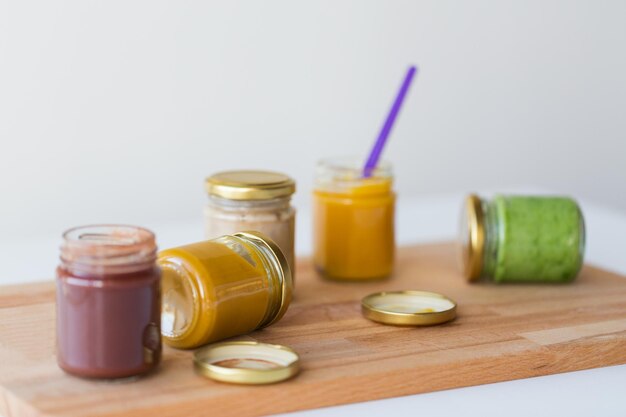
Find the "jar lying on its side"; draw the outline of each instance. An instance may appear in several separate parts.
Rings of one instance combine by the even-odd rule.
[[[209,201],[204,210],[205,224],[205,238],[211,239],[245,230],[259,231],[273,240],[285,255],[290,265],[291,271],[295,273],[294,241],[295,229],[295,210],[291,203],[291,197],[295,190],[295,182],[288,176],[280,173],[265,171],[248,171],[244,170],[221,172],[206,178],[205,187],[209,197]]]
[[[156,265],[156,247],[154,234],[148,230],[133,226],[113,225],[96,225],[71,229],[63,235],[64,239],[61,249],[61,263],[57,270],[57,357],[59,366],[69,373],[84,377],[115,378],[134,376],[148,372],[159,364],[161,353],[160,318],[160,271]]]
[[[578,205],[573,199],[566,197],[542,196],[519,196],[497,195],[491,200],[482,199],[475,195],[470,195],[466,200],[461,219],[461,240],[465,274],[468,279],[473,281],[482,277],[499,283],[508,282],[530,282],[557,283],[573,281],[582,267],[585,243],[585,231],[583,215]]]
[[[191,348],[237,335],[242,335],[267,326],[279,320],[285,313],[290,303],[293,285],[291,271],[285,256],[273,240],[257,232],[241,232],[215,239],[164,250],[158,254],[158,263],[163,272],[162,289],[162,335],[169,345],[180,348]]]

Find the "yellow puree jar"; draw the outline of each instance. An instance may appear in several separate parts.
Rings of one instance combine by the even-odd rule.
[[[395,248],[394,229],[395,194],[392,189],[392,177],[390,165],[385,163],[376,168],[370,177],[364,179],[361,166],[348,160],[324,160],[318,164],[313,198],[314,236],[314,261],[318,270],[328,278],[340,280],[364,280],[385,278],[392,273]]]
[[[271,239],[257,232],[240,232],[215,239],[164,250],[158,254],[158,264],[162,270],[162,302],[161,331],[165,342],[173,347],[191,348],[230,337],[245,334],[272,324],[283,316],[290,303],[293,285],[291,271],[285,256]]]

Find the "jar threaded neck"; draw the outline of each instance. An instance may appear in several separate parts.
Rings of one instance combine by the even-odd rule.
[[[262,261],[268,277],[270,300],[268,304],[266,312],[258,327],[263,328],[279,320],[284,314],[290,303],[293,286],[292,276],[292,272],[288,263],[284,255],[277,245],[269,238],[256,232],[242,232],[232,235],[244,241],[254,248]]]
[[[84,273],[109,274],[123,274],[145,269],[152,268],[156,259],[157,248],[154,234],[149,230],[136,226],[108,224],[83,226],[70,229],[63,234],[60,257],[62,266],[66,269]]]

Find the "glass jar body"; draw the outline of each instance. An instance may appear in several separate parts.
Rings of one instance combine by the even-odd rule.
[[[317,269],[327,278],[339,280],[367,280],[384,278],[392,274],[395,250],[394,219],[395,215],[395,195],[392,190],[392,179],[390,167],[384,164],[378,167],[370,178],[362,178],[359,165],[348,160],[330,160],[319,163],[317,171],[316,184],[313,194],[313,211],[314,261]]]
[[[513,196],[497,195],[493,199],[480,201],[484,215],[485,238],[482,276],[497,282],[532,282],[559,283],[572,281],[581,269],[583,262],[585,243],[585,231],[583,215],[576,201],[567,197],[535,196]]]
[[[258,233],[238,233],[210,240],[169,249],[159,253],[158,262],[163,271],[162,334],[167,344],[180,348],[191,348],[230,337],[248,333],[271,324],[281,318],[290,302],[292,285],[288,262],[276,244],[266,237],[257,240]]]
[[[143,374],[152,370],[159,364],[161,355],[160,318],[160,271],[155,262],[155,251],[154,238],[151,232],[126,226],[97,226],[73,229],[79,233],[70,233],[70,240],[80,236],[95,236],[91,231],[97,230],[97,238],[77,238],[78,246],[66,240],[62,248],[61,263],[57,269],[57,360],[60,367],[68,373],[84,377],[103,378],[122,378]],[[129,241],[128,234],[118,242],[119,235],[111,236],[113,230],[121,230],[133,234]],[[102,243],[102,236],[112,239]],[[142,235],[132,242],[137,236],[136,229]],[[118,254],[126,250],[126,254]]]
[[[279,246],[289,262],[293,274],[295,270],[295,210],[291,205],[291,197],[284,197],[262,200],[241,200],[229,199],[210,195],[204,210],[205,226],[205,238],[210,239],[243,231],[250,230],[258,231],[269,237]]]

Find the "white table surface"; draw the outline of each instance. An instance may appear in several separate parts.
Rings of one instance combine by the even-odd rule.
[[[622,365],[507,382],[374,401],[286,414],[283,416],[306,417],[313,416],[340,417],[371,415],[379,416],[389,413],[398,416],[423,416],[427,417],[448,416],[488,416],[527,417],[531,415],[572,416],[626,416],[626,365]],[[397,239],[399,244],[404,244],[455,239],[463,194],[449,194],[411,199],[399,198],[397,213]],[[586,262],[626,275],[626,213],[579,199],[585,216],[587,229]],[[17,242],[14,237],[2,236],[0,240],[0,253],[11,255],[4,259],[0,277],[0,285],[38,281],[51,278],[57,262],[59,241],[59,236],[44,236]],[[176,224],[145,224],[157,233],[160,247],[168,247],[202,239],[202,218]],[[299,209],[297,230],[297,252],[301,255],[309,254],[311,247],[310,213],[305,209]],[[515,188],[515,192],[538,192],[536,188]]]

